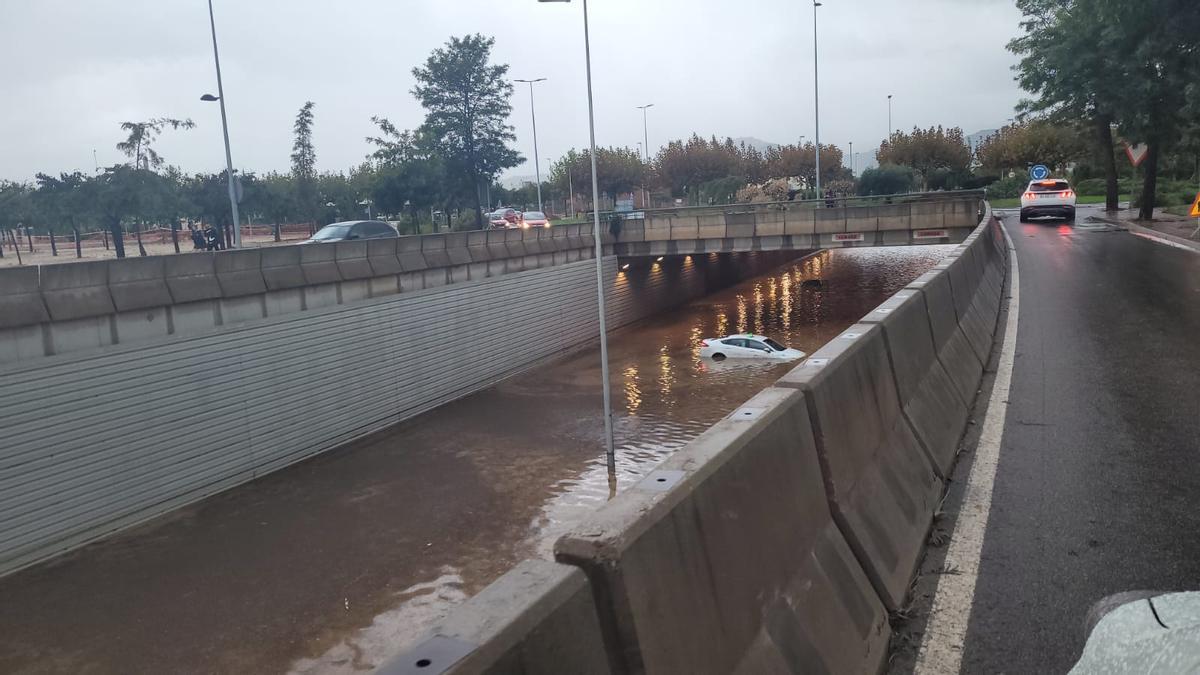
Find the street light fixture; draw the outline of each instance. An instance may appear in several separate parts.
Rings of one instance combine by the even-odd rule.
[[[643,146],[647,165],[649,164],[650,160],[648,140],[647,109],[655,105],[652,103],[641,106],[636,106],[636,108],[642,110],[643,114],[644,138]],[[649,208],[649,196],[643,183],[643,208]]]
[[[534,96],[533,85],[536,83],[546,81],[547,78],[538,78],[533,80],[521,79],[516,79],[515,82],[529,84],[531,105],[531,112],[533,127],[534,148],[535,162],[535,171],[537,186],[538,210],[544,212],[542,198],[540,174],[540,162],[538,158],[537,129],[536,131],[536,114],[534,110]]]
[[[213,11],[212,0],[208,0],[208,5],[210,16],[210,23],[218,88],[218,95],[205,94],[200,99],[207,102],[219,101],[221,116],[227,166],[228,190],[231,207],[233,226],[233,245],[236,249],[241,247],[240,221],[232,163],[223,85],[221,75]]]
[[[817,35],[817,8],[821,7],[823,3],[814,1],[813,5],[814,13],[814,93],[815,119],[815,163],[816,185],[817,198],[820,199],[821,195],[821,181],[819,123],[819,95]]]
[[[603,266],[602,257],[603,252],[600,225],[598,183],[593,99],[587,0],[582,0],[584,29],[586,73],[590,143],[591,174],[593,201],[593,229],[595,248],[595,259],[599,320],[599,336],[601,357],[605,439],[607,463],[611,491],[616,473],[615,454],[607,346]],[[555,2],[568,2],[572,0],[537,0],[544,3]]]
[[[889,94],[887,97],[888,101],[888,129],[887,136],[885,140],[890,140],[891,135],[893,134],[892,117],[892,103],[893,95]]]

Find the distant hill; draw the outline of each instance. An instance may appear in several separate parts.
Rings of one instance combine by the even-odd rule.
[[[779,147],[780,144],[774,143],[753,137],[738,137],[733,139],[734,143],[740,146],[744,144],[757,150],[761,153],[765,153],[772,148]]]

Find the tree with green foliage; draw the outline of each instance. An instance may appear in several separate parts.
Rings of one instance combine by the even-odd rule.
[[[460,38],[454,37],[442,48],[435,49],[423,66],[412,69],[416,84],[412,91],[427,112],[424,129],[436,142],[450,172],[474,196],[476,227],[483,228],[481,188],[502,171],[520,164],[523,157],[507,145],[516,139],[512,127],[506,123],[511,111],[512,86],[506,78],[508,65],[491,65],[490,60],[494,39],[475,34]]]
[[[177,119],[165,118],[154,118],[141,122],[123,122],[121,128],[129,133],[127,140],[117,143],[116,148],[132,160],[134,169],[152,170],[161,167],[164,163],[163,158],[152,148],[152,144],[164,129],[190,129],[196,127],[191,119]]]
[[[1191,0],[1019,0],[1025,34],[1009,43],[1009,49],[1022,58],[1017,68],[1019,84],[1036,97],[1022,103],[1023,111],[1044,112],[1062,121],[1086,120],[1092,128],[1106,176],[1106,208],[1117,209],[1118,179],[1112,132],[1115,124],[1128,142],[1145,142],[1149,149],[1144,165],[1140,218],[1152,218],[1160,155],[1180,140],[1184,129],[1197,119],[1197,83],[1200,79],[1200,8]]]
[[[631,192],[643,184],[649,175],[649,170],[636,150],[629,148],[597,148],[596,156],[599,188],[601,193],[614,200],[620,194]],[[591,191],[591,155],[589,150],[579,151],[572,149],[551,166],[551,182],[566,190],[568,183],[573,184],[577,194],[590,203]],[[578,207],[583,202],[576,202]]]
[[[861,174],[858,183],[858,194],[863,196],[900,194],[912,191],[916,184],[917,178],[913,169],[906,166],[886,165],[864,170]]]
[[[298,215],[310,222],[314,221],[319,208],[319,196],[317,191],[316,158],[312,137],[315,102],[307,101],[301,108],[294,123],[294,137],[293,150],[291,155],[292,171],[291,175],[294,182],[294,196],[296,201]]]
[[[57,247],[54,239],[55,229],[63,223],[69,226],[73,234],[77,258],[82,257],[80,238],[80,225],[86,222],[91,217],[94,198],[94,186],[86,175],[77,171],[72,173],[62,173],[57,177],[42,173],[36,175],[38,187],[33,196],[44,216],[44,220],[51,237],[53,255],[57,255]]]
[[[1086,144],[1077,129],[1065,124],[1058,124],[1046,119],[1036,119],[1005,126],[997,133],[983,140],[974,152],[982,168],[1005,171],[1015,170],[1022,174],[1030,165],[1043,164],[1055,172],[1064,172],[1070,164],[1079,160],[1087,155]]]
[[[261,219],[272,224],[274,241],[281,242],[281,225],[294,215],[297,210],[294,181],[288,176],[275,173],[270,173],[255,182],[253,191],[247,193],[245,201],[247,210],[258,214]]]
[[[910,167],[920,176],[920,188],[927,189],[936,171],[944,169],[957,174],[967,174],[971,160],[971,151],[960,128],[947,129],[939,126],[926,129],[914,128],[911,133],[897,131],[881,144],[876,156],[880,165],[889,164]]]

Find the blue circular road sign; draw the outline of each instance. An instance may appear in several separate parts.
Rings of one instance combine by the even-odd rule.
[[[1049,169],[1043,165],[1035,165],[1030,170],[1030,176],[1032,180],[1042,180],[1048,177],[1050,173]]]

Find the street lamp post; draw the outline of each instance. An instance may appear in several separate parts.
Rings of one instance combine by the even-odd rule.
[[[814,13],[814,95],[815,117],[815,163],[816,185],[817,198],[820,199],[821,195],[821,179],[819,123],[819,91],[818,68],[817,61],[818,57],[817,42],[817,10],[823,3],[814,1],[813,5]]]
[[[208,0],[208,5],[210,16],[210,23],[218,88],[217,97],[207,94],[200,98],[207,101],[219,100],[227,166],[228,190],[234,227],[233,234],[233,245],[236,249],[241,247],[240,220],[234,179],[225,103],[215,28],[215,21],[213,13],[212,0]]]
[[[538,78],[533,80],[519,79],[513,80],[516,82],[529,84],[531,105],[531,110],[534,144],[535,166],[535,172],[537,184],[537,189],[538,207],[539,211],[544,211],[543,207],[540,174],[540,162],[538,158],[537,129],[536,131],[536,114],[534,108],[534,97],[533,84],[544,81],[548,78]]]
[[[649,153],[648,136],[647,109],[655,105],[653,103],[635,107],[643,111],[643,116],[644,137],[643,146],[645,154],[646,163],[649,164],[650,158]],[[649,208],[649,196],[643,181],[643,208]]]
[[[888,104],[888,128],[887,135],[885,140],[889,140],[893,132],[892,121],[892,103],[893,95],[891,94],[887,95]]]
[[[855,174],[854,166],[855,164],[855,157],[853,151],[853,144],[852,140],[849,144],[849,150],[851,165],[851,170],[852,178]]]
[[[591,67],[590,56],[590,40],[588,19],[587,0],[582,0],[584,28],[586,73],[590,146],[591,173],[593,202],[593,229],[595,248],[595,264],[597,287],[600,353],[601,357],[605,442],[606,448],[607,466],[611,483],[615,478],[616,473],[614,440],[607,346],[603,265],[603,251],[600,224],[598,183]],[[539,0],[539,2],[569,2],[572,0]]]

